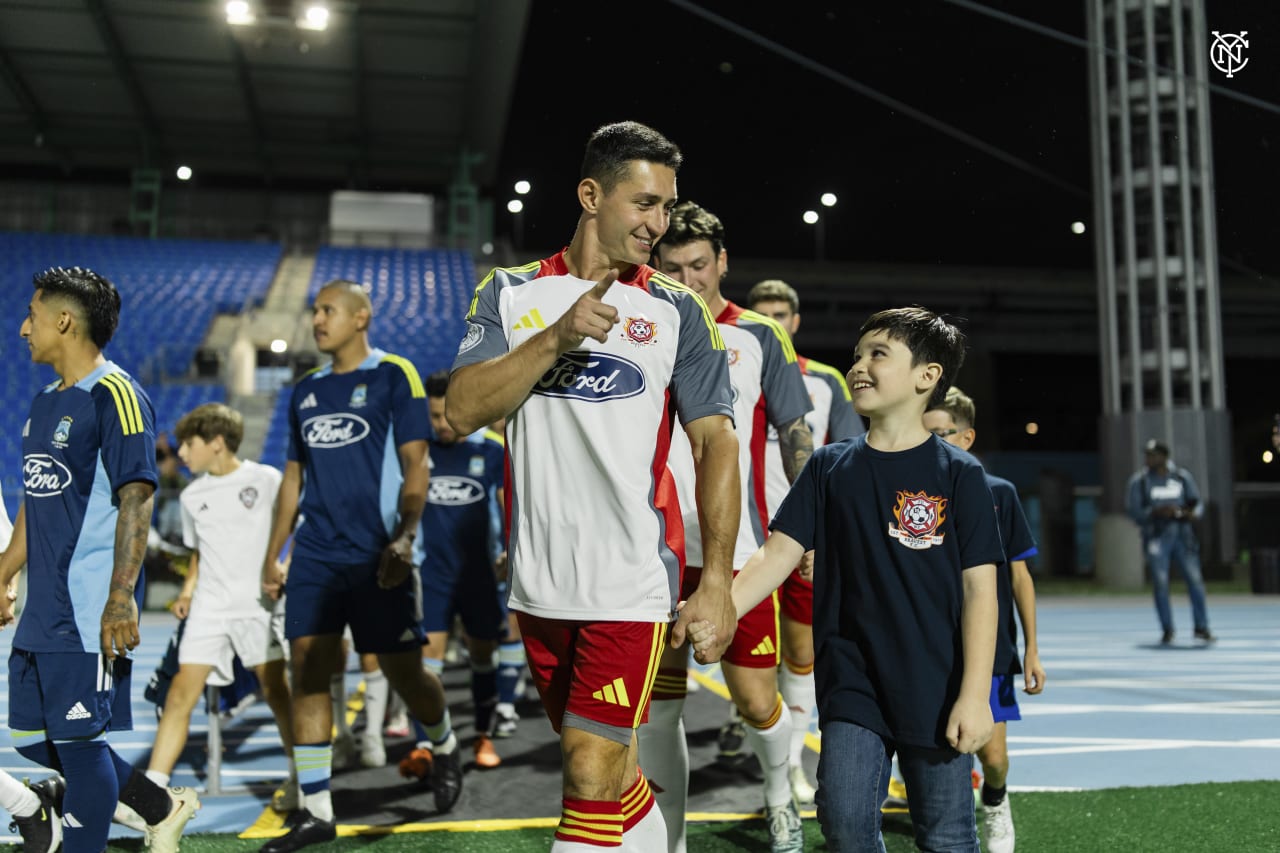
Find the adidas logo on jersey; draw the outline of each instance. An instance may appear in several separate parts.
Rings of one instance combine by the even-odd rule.
[[[607,684],[592,694],[594,698],[612,705],[618,705],[624,707],[632,707],[622,678],[615,678],[611,684]]]
[[[523,315],[516,324],[513,325],[513,330],[524,329],[545,329],[546,325],[538,310],[535,308]]]
[[[771,638],[766,636],[751,652],[752,656],[774,655],[777,651],[776,647]]]
[[[309,393],[298,406],[299,410],[316,407],[318,403],[313,393]]]
[[[83,705],[81,702],[77,701],[73,707],[66,713],[65,718],[67,721],[86,719],[92,716]]]

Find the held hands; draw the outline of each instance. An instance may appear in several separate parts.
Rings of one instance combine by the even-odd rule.
[[[954,750],[962,754],[973,754],[988,742],[994,730],[993,718],[988,697],[982,696],[976,700],[968,700],[962,695],[953,706],[949,715],[946,731],[947,740]]]
[[[112,587],[101,617],[100,645],[104,657],[109,660],[125,656],[140,644],[137,605],[131,590],[124,586]]]
[[[0,597],[0,630],[15,621],[14,610],[17,594],[16,590],[10,585]]]
[[[286,580],[286,573],[282,564],[269,556],[264,565],[262,573],[262,589],[265,595],[273,601],[278,601],[283,593]]]
[[[699,586],[687,601],[681,602],[677,607],[677,619],[671,630],[671,648],[680,648],[687,636],[694,648],[694,658],[698,663],[709,664],[718,661],[728,647],[736,630],[737,618],[729,588],[714,587],[708,588],[705,583]],[[697,634],[691,633],[696,626]]]
[[[797,569],[800,577],[804,580],[812,583],[814,574],[814,550],[806,551]]]
[[[383,551],[378,569],[377,580],[379,587],[383,589],[392,589],[404,583],[412,571],[412,538],[401,536],[389,544]]]
[[[607,342],[609,330],[620,321],[617,309],[602,301],[619,274],[616,269],[610,269],[595,285],[584,293],[556,322],[552,327],[558,342],[558,351],[562,353],[578,349],[587,336],[601,343]]]

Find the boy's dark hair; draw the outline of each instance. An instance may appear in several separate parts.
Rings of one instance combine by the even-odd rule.
[[[937,363],[942,367],[942,372],[927,404],[927,409],[940,408],[964,360],[966,336],[955,326],[933,312],[918,306],[882,310],[871,316],[859,330],[859,338],[871,332],[884,331],[890,339],[903,343],[912,354],[912,364]]]
[[[679,148],[659,132],[645,125],[632,121],[624,121],[599,127],[588,140],[581,168],[581,179],[592,178],[600,183],[605,193],[609,193],[619,183],[627,177],[630,162],[638,160],[665,165],[678,172],[683,158]]]
[[[963,429],[976,427],[976,407],[972,399],[959,388],[953,386],[947,390],[944,401],[938,405],[931,405],[928,410],[938,410],[947,412],[954,422]]]
[[[450,371],[443,369],[432,372],[425,378],[425,388],[428,397],[433,397],[438,398],[446,396],[450,378]]]
[[[184,415],[178,422],[174,431],[180,445],[194,437],[198,437],[207,443],[221,435],[229,452],[236,453],[243,438],[244,428],[243,417],[238,411],[222,403],[207,403],[199,406]]]
[[[672,209],[668,228],[658,244],[659,247],[677,248],[699,240],[707,240],[711,245],[714,253],[717,257],[725,245],[725,232],[723,224],[718,217],[692,201],[684,201],[679,203]]]
[[[799,309],[799,297],[795,289],[784,281],[779,279],[767,279],[759,282],[750,289],[747,298],[747,307],[753,309],[759,303],[765,301],[784,301],[789,304],[792,313],[797,313]]]
[[[86,327],[86,331],[99,350],[104,349],[113,336],[118,324],[121,305],[120,295],[114,285],[104,277],[88,269],[77,267],[68,268],[54,267],[33,276],[34,288],[42,291],[42,302],[54,296],[69,301],[78,309],[79,319]]]

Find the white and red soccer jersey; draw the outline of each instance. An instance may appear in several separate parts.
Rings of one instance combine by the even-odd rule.
[[[865,429],[861,419],[853,408],[850,394],[844,377],[837,368],[799,355],[798,361],[813,407],[805,417],[811,432],[815,449],[820,446],[855,437],[864,433]],[[769,517],[773,517],[790,487],[785,475],[776,429],[770,426],[768,432],[768,446],[766,450],[765,475],[767,509]]]
[[[733,568],[739,569],[764,542],[768,526],[765,492],[765,453],[767,426],[788,423],[806,414],[811,406],[789,337],[776,321],[730,302],[716,321],[725,344],[733,393],[735,422],[739,443],[739,460],[742,491],[741,521],[734,549]],[[696,501],[694,463],[687,435],[676,433],[668,463],[675,479],[684,521],[687,564],[704,565]]]
[[[604,298],[621,316],[604,345],[588,337],[580,349],[561,356],[507,422],[510,608],[545,618],[602,621],[666,621],[673,612],[683,555],[681,523],[665,462],[675,413],[685,422],[712,415],[733,416],[724,342],[704,303],[691,290],[642,265],[628,281],[619,280]],[[454,370],[506,354],[557,320],[594,283],[569,275],[562,254],[518,268],[494,270],[476,289]]]

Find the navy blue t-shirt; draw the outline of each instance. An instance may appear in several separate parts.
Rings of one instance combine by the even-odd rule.
[[[932,436],[916,448],[890,453],[874,450],[863,436],[816,449],[770,525],[815,552],[813,633],[816,653],[815,676],[821,725],[836,719],[857,724],[901,744],[944,749],[947,718],[958,694],[963,672],[961,619],[964,569],[1004,561],[999,528],[982,467],[973,456]]]
[[[1011,576],[1013,561],[1027,559],[1037,553],[1037,546],[1022,509],[1015,486],[1011,482],[987,473],[986,480],[992,494],[1003,540],[1003,548],[1009,562],[997,565],[997,588],[999,603],[999,626],[993,675],[1013,675],[1022,671],[1017,644],[1018,630],[1014,615]]]
[[[422,573],[437,573],[447,577],[457,577],[460,573],[480,570],[492,572],[493,554],[491,515],[491,496],[495,490],[503,488],[505,469],[505,450],[496,433],[486,432],[449,444],[432,442],[429,449],[431,462],[430,483],[416,548],[421,550]]]

